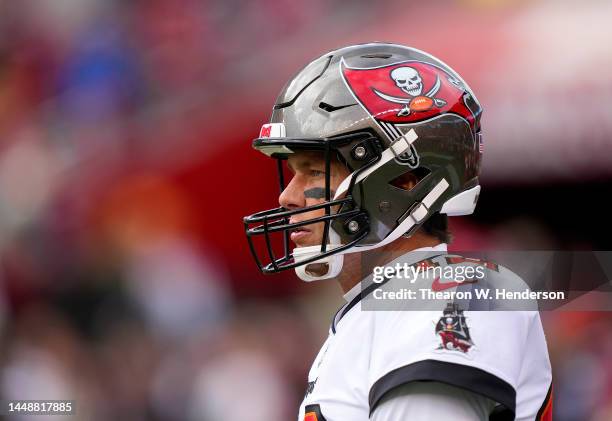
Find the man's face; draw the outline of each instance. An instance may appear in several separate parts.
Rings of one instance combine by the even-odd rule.
[[[289,210],[294,210],[323,203],[325,199],[325,160],[322,152],[298,152],[290,155],[287,161],[287,166],[293,175],[289,183],[279,197],[279,204]],[[290,238],[295,245],[300,247],[320,245],[323,238],[324,222],[320,222],[299,227],[291,231]],[[350,174],[348,169],[335,159],[331,161],[330,172],[330,178],[331,198],[333,199],[336,189],[345,178]],[[325,215],[325,209],[320,209],[291,216],[289,223],[295,223]]]

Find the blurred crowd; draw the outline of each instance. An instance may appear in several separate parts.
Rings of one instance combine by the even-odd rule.
[[[289,273],[270,279],[257,273],[247,251],[241,225],[242,215],[274,205],[276,186],[273,166],[249,149],[249,141],[257,133],[284,81],[302,65],[322,52],[347,43],[391,37],[409,45],[412,37],[382,26],[405,5],[401,2],[256,0],[251,2],[211,0],[27,0],[0,3],[0,399],[73,399],[76,403],[75,420],[292,420],[306,386],[306,375],[340,300],[340,289],[333,285],[303,286]],[[612,318],[608,313],[550,313],[543,315],[555,374],[555,421],[612,420]],[[513,243],[524,235],[534,247],[606,247],[610,244],[583,237],[567,240],[545,223],[546,215],[525,215],[510,222],[494,217],[508,210],[503,202],[484,199],[484,209],[472,219],[454,222],[455,250]],[[505,1],[433,1],[412,12],[428,16],[458,16],[486,14],[495,22],[531,7],[528,1],[510,7]],[[456,56],[457,61],[477,78],[480,67]],[[454,63],[452,45],[437,50],[447,62]],[[437,34],[430,45],[434,50],[444,39]],[[483,95],[493,104],[496,98],[490,93]]]

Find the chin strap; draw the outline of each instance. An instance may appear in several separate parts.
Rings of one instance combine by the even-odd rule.
[[[413,143],[419,138],[414,129],[413,128],[394,142],[388,148],[382,152],[380,160],[373,165],[357,175],[354,183],[356,184],[364,179],[372,173],[393,159],[401,155],[409,149],[412,143]],[[352,173],[346,178],[342,182],[336,190],[334,200],[338,199],[342,194],[346,193],[352,179],[356,173]]]
[[[430,209],[446,190],[450,186],[446,179],[442,179],[422,200],[414,205],[411,211],[391,233],[381,241],[375,244],[364,246],[356,246],[333,255],[322,258],[312,263],[296,267],[295,271],[299,278],[305,281],[309,282],[317,280],[330,279],[338,276],[342,268],[344,254],[367,251],[384,246],[394,241],[411,230],[425,219],[429,213]],[[298,247],[293,250],[293,255],[296,262],[302,261],[317,255],[321,251],[321,246],[310,246],[308,247]],[[328,246],[328,251],[341,245],[339,235],[332,229],[330,229],[330,238],[331,242]],[[321,270],[326,267],[327,271],[321,274]],[[312,265],[317,265],[311,267],[310,272],[307,268]]]
[[[363,249],[348,250],[329,256],[308,264],[296,267],[295,271],[298,277],[304,281],[309,282],[313,281],[333,278],[339,275],[342,268],[344,259],[343,254],[359,251]],[[357,183],[364,179],[369,175],[396,157],[407,151],[411,144],[419,137],[413,129],[412,129],[392,143],[381,155],[381,159],[376,163],[358,175],[354,182]],[[321,246],[309,246],[307,247],[298,247],[293,250],[293,256],[296,262],[302,261],[317,255],[321,252]],[[334,200],[338,198],[347,191],[354,173],[345,178],[336,190]],[[327,247],[328,251],[341,245],[341,240],[338,234],[334,230],[330,228],[329,232],[330,242]],[[321,269],[325,269],[326,266],[327,272],[321,274]],[[375,249],[382,243],[370,247]]]
[[[381,241],[375,244],[362,246],[356,246],[333,255],[322,258],[314,262],[294,268],[300,279],[308,282],[334,278],[339,275],[343,265],[343,254],[367,251],[387,245],[404,235],[410,236],[414,227],[420,224],[429,214],[430,210],[437,201],[450,186],[446,179],[442,178],[434,187],[421,201],[414,204],[410,211],[393,231]],[[440,212],[450,215],[464,215],[472,213],[480,190],[480,185],[456,195],[444,203]],[[380,160],[357,177],[356,182],[361,181],[374,171],[398,155],[402,155],[418,137],[412,129],[384,151]],[[293,250],[293,255],[296,262],[303,261],[316,255],[321,252],[321,246],[310,246],[308,247],[298,247]],[[332,250],[342,245],[340,237],[331,227],[329,231],[330,241],[326,250]],[[352,174],[340,184],[334,199],[336,199],[347,190]],[[327,269],[325,273],[321,273],[321,269]]]

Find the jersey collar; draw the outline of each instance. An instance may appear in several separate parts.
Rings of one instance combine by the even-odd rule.
[[[427,257],[422,254],[429,251],[436,252],[446,252],[448,247],[446,243],[441,243],[432,247],[424,247],[413,250],[399,257],[387,264],[387,265],[391,266],[397,263],[413,263]],[[350,302],[360,294],[362,290],[368,287],[372,283],[373,283],[371,274],[365,278],[354,286],[343,296],[346,302]]]
[[[379,284],[373,283],[373,275],[371,274],[357,284],[343,296],[347,303],[340,308],[334,316],[330,329],[334,335],[336,332],[336,326],[341,319],[346,314],[365,297],[371,293]],[[426,247],[415,249],[395,259],[387,264],[389,267],[398,263],[403,263],[412,264],[447,252],[447,243],[441,243],[432,247]]]

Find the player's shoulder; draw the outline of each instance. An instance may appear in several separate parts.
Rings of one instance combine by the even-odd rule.
[[[531,298],[507,299],[509,294],[529,292],[530,288],[527,282],[512,270],[492,260],[465,256],[451,252],[428,257],[409,264],[394,263],[379,271],[379,273],[391,273],[372,287],[362,306],[370,310],[442,310],[449,300],[461,303],[465,309],[480,310],[518,310],[533,311],[537,310],[537,302]],[[377,318],[388,318],[384,314]],[[523,316],[517,314],[518,319]]]
[[[474,275],[466,281],[472,283],[472,289],[477,296],[473,297],[470,308],[481,310],[495,310],[538,311],[538,300],[531,294],[532,290],[528,280],[524,279],[510,268],[490,259],[469,257],[453,254],[449,254],[442,258],[448,269],[452,268],[454,273],[459,273],[471,270]],[[533,313],[518,314],[514,317],[523,317],[527,316],[534,317]],[[487,292],[487,297],[478,299],[478,290],[483,295],[483,291]]]
[[[529,290],[527,283],[512,270],[491,260],[473,258],[449,253],[422,260],[414,264],[425,269],[438,269],[427,277],[423,271],[413,282],[401,276],[395,276],[376,286],[363,301],[360,317],[370,319],[374,336],[383,344],[394,342],[413,342],[422,344],[429,342],[427,349],[438,348],[440,344],[442,320],[450,319],[467,333],[471,324],[475,332],[484,338],[478,342],[490,344],[505,342],[511,337],[520,342],[528,333],[539,317],[536,301],[531,299],[508,300],[499,293]],[[453,305],[450,311],[449,303]]]
[[[531,310],[508,311],[516,308],[485,307],[460,295],[454,295],[452,299],[420,303],[417,307],[412,304],[403,311],[374,311],[368,316],[373,318],[373,328],[370,367],[371,394],[373,404],[395,385],[424,380],[449,384],[475,392],[501,404],[514,414],[516,403],[516,391],[520,384],[520,377],[526,361],[545,358],[547,354],[545,339],[541,332],[538,312]],[[515,289],[527,288],[525,281],[511,269],[492,261],[449,253],[429,258],[416,264],[430,268],[438,268],[433,281],[415,281],[413,289],[420,290],[428,289],[441,293],[462,292],[474,294],[475,290],[500,288]],[[381,287],[389,292],[397,291],[401,285],[410,289],[405,280],[394,278]],[[442,269],[452,268],[452,278],[443,280],[437,277],[443,275]],[[465,274],[465,280],[459,283],[457,275]],[[547,376],[546,371],[550,369],[543,365],[540,371]],[[486,304],[496,300],[482,300]],[[420,307],[424,310],[410,311]],[[471,268],[470,272],[461,270]],[[378,304],[380,310],[385,308]]]
[[[528,288],[528,284],[517,274],[509,268],[491,259],[479,257],[470,257],[458,254],[449,253],[437,256],[431,260],[434,264],[441,265],[455,274],[467,273],[466,277],[471,275],[474,278],[483,280],[480,282],[490,286],[496,286],[496,284],[504,284]]]

